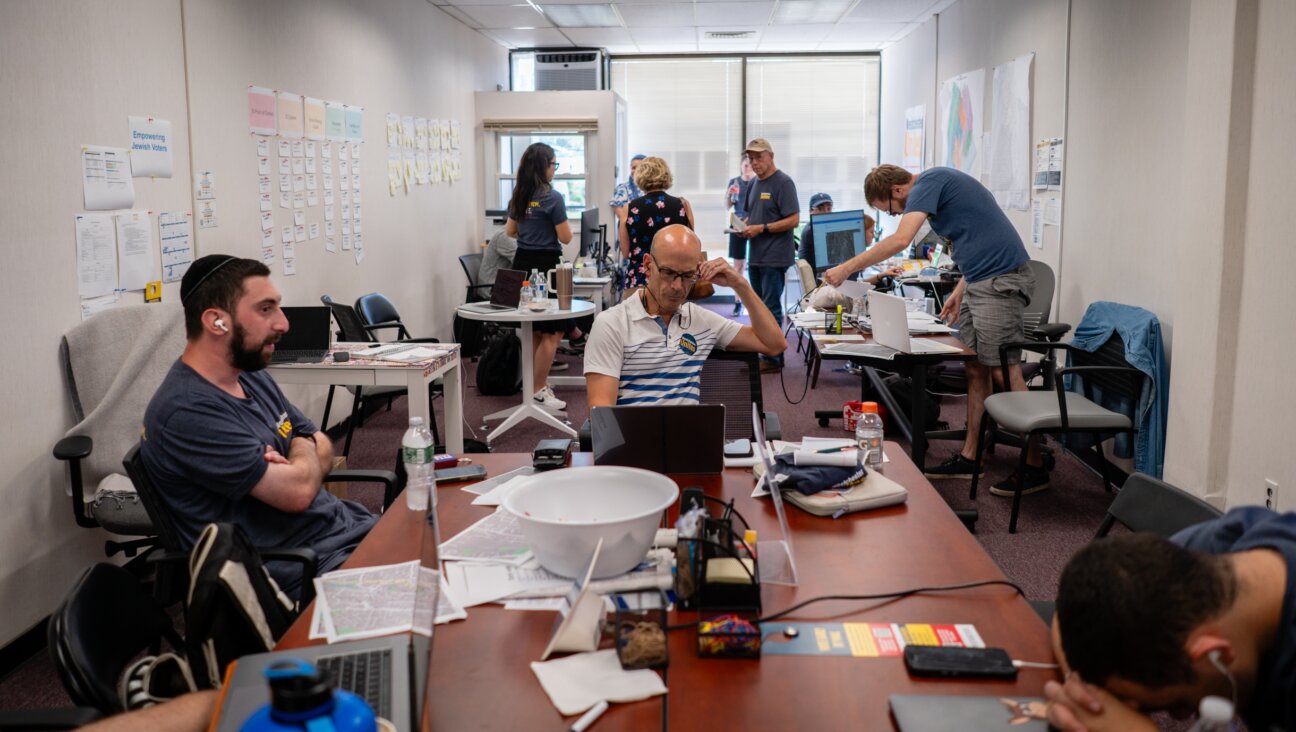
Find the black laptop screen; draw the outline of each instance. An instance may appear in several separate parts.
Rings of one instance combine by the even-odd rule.
[[[492,287],[491,304],[512,308],[518,307],[520,300],[521,285],[526,276],[525,272],[519,270],[501,269],[496,272],[496,278]]]
[[[276,351],[327,351],[330,346],[330,309],[326,306],[306,306],[304,307],[283,307],[282,309],[289,322],[289,329],[276,346]]]
[[[591,433],[595,464],[636,467],[666,474],[715,474],[723,471],[724,425],[724,405],[678,405],[674,406],[624,406],[595,408],[591,413]]]

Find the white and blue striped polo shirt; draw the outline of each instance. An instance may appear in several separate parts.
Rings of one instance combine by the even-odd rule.
[[[741,330],[742,325],[688,301],[684,304],[667,325],[658,317],[645,312],[641,297],[636,295],[599,314],[595,321],[585,349],[585,372],[602,374],[619,379],[617,405],[653,404],[658,405],[697,404],[700,398],[699,376],[704,361],[713,348],[724,349]]]

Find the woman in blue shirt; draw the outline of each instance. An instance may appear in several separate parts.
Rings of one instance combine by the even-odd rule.
[[[556,156],[552,147],[543,143],[532,143],[524,152],[519,164],[514,191],[508,207],[506,233],[517,239],[517,249],[512,268],[526,272],[537,269],[542,275],[559,264],[563,245],[571,242],[572,234],[563,198],[551,185],[557,166]],[[572,327],[571,320],[536,321],[533,325],[533,352],[534,400],[537,405],[553,410],[563,410],[567,404],[557,398],[546,380],[563,334]]]

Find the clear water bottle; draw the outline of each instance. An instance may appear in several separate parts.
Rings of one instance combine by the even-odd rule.
[[[1234,707],[1231,701],[1217,696],[1207,696],[1202,699],[1199,705],[1198,718],[1189,732],[1229,732],[1234,714]]]
[[[402,449],[403,461],[407,476],[405,492],[407,506],[412,510],[427,511],[430,494],[435,506],[434,475],[434,449],[432,437],[429,430],[424,426],[422,417],[414,416],[409,418],[409,426],[402,439]]]
[[[535,301],[543,304],[548,305],[547,284],[547,275],[538,272],[538,270],[533,270],[531,276],[533,285]]]
[[[876,402],[863,402],[861,406],[861,413],[858,419],[856,430],[857,460],[859,465],[870,471],[882,472],[883,462],[883,425]]]
[[[533,291],[529,280],[524,280],[522,283],[519,295],[519,309],[526,310],[533,297]]]

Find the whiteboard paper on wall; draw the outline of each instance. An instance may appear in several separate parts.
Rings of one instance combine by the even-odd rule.
[[[124,211],[115,216],[119,278],[119,289],[126,291],[143,290],[148,282],[156,279],[155,268],[156,254],[154,244],[151,218],[147,210]]]
[[[130,157],[133,177],[155,177],[168,178],[172,177],[172,126],[170,121],[157,119],[152,117],[128,116],[131,140]]]
[[[303,108],[301,95],[288,92],[277,92],[277,119],[279,135],[291,139],[298,139],[302,137],[303,131]]]
[[[327,140],[338,142],[345,140],[345,105],[338,102],[325,102],[326,111],[325,134]],[[331,153],[326,151],[325,157],[331,157]]]
[[[113,293],[117,286],[116,249],[116,233],[112,214],[77,214],[75,218],[78,278],[78,293],[83,298],[99,297]]]
[[[134,191],[129,157],[126,149],[92,145],[85,145],[81,147],[82,157],[84,197],[85,208],[89,210],[107,210],[129,208],[134,205]]]
[[[988,186],[1000,207],[1021,210],[1029,208],[1031,173],[1030,127],[1031,92],[1030,77],[1034,54],[1030,53],[994,68],[992,82],[992,97],[993,111],[989,147],[990,157]]]
[[[164,282],[173,282],[181,280],[193,260],[192,215],[187,212],[160,212],[159,217],[159,237],[161,245],[161,258]]]
[[[250,131],[255,134],[270,136],[276,134],[277,115],[276,106],[276,97],[273,90],[258,86],[248,85],[248,120]]]
[[[942,164],[966,173],[979,180],[982,172],[982,150],[984,131],[983,110],[985,69],[979,69],[952,77],[943,83],[940,90],[936,128],[940,133],[938,144],[942,152]]]
[[[323,100],[306,97],[304,101],[304,130],[306,138],[312,140],[321,140],[325,139],[326,112]]]
[[[363,108],[358,106],[344,105],[345,117],[345,137],[347,141],[359,143],[363,141]]]

